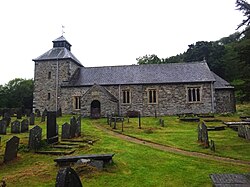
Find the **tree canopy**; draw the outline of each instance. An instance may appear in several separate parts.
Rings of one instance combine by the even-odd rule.
[[[250,5],[247,1],[243,0],[236,0],[236,4],[237,10],[238,10],[243,12],[243,16],[246,17],[242,22],[242,23],[239,24],[237,30],[242,27],[245,26],[246,26],[246,27],[245,31],[250,29],[249,28],[248,26],[250,25]]]
[[[34,84],[32,79],[27,79],[29,80],[18,78],[17,78],[10,81],[5,85],[4,86],[0,85],[0,108],[27,108],[31,109],[33,105],[33,92]]]

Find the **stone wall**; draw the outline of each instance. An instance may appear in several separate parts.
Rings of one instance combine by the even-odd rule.
[[[216,89],[215,92],[215,99],[216,103],[215,110],[216,113],[234,113],[236,110],[235,98],[234,94],[234,90],[232,89]]]
[[[56,79],[57,73],[57,62],[56,60],[52,60],[50,61],[43,61],[35,62],[34,83],[34,110],[38,108],[42,112],[45,108],[52,111],[60,107],[56,106],[56,87],[57,83]],[[63,81],[68,81],[71,76],[78,67],[77,64],[70,60],[58,60],[58,88],[57,86],[58,93],[58,97],[62,96],[61,95],[61,90],[60,86]],[[48,93],[50,93],[50,99],[48,99]],[[51,73],[51,77],[49,79],[49,72]]]
[[[184,113],[208,113],[213,112],[212,102],[212,98],[211,83],[203,83],[201,84],[164,84],[158,85],[138,85],[104,86],[106,90],[107,90],[119,100],[120,97],[120,106],[116,103],[109,100],[108,96],[101,92],[95,89],[90,92],[86,94],[91,87],[66,88],[62,88],[62,94],[60,98],[61,103],[59,104],[62,108],[64,113],[81,113],[85,116],[89,116],[91,108],[91,103],[94,99],[100,101],[101,105],[101,115],[104,116],[108,113],[118,113],[120,107],[120,114],[122,115],[126,114],[127,111],[132,110],[141,111],[142,116],[154,116],[156,111],[158,116],[169,115]],[[201,101],[196,103],[189,103],[187,100],[187,86],[197,86],[201,87]],[[157,91],[158,99],[156,104],[148,104],[148,89],[156,89]],[[81,96],[81,110],[73,110],[73,96]],[[127,104],[122,103],[123,98],[122,93],[123,90],[130,90],[131,94],[131,102]]]

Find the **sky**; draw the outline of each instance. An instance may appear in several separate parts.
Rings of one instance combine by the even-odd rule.
[[[31,60],[36,58],[52,48],[52,41],[62,35],[62,24],[64,27],[64,36],[72,46],[71,51],[85,67],[102,66],[129,65],[137,63],[136,58],[149,54],[155,54],[160,58],[165,58],[182,53],[188,49],[188,45],[192,44],[198,41],[215,41],[236,32],[237,25],[239,25],[244,18],[242,13],[236,9],[235,4],[236,0],[121,0],[22,0],[9,0],[0,2],[0,50],[1,52],[0,85],[4,85],[15,78],[29,79],[34,77],[34,62]]]

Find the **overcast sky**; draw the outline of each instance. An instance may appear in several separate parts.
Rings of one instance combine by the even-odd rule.
[[[200,41],[214,41],[226,36],[235,32],[238,24],[243,20],[243,15],[235,7],[235,0],[142,0],[71,0],[2,0],[0,3],[0,48],[1,53],[0,84],[2,85],[15,78],[33,78],[34,74],[34,64],[33,59],[41,55],[52,48],[52,41],[62,35],[62,24],[66,27],[64,37],[72,44],[71,51],[81,62],[86,67],[96,66],[125,65],[136,64],[136,58],[149,54],[155,54],[160,58],[166,58],[187,51],[188,45]]]

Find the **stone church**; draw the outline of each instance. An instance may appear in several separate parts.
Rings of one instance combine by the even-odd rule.
[[[211,71],[205,61],[200,62],[186,63],[160,64],[137,65],[115,66],[91,67],[84,67],[78,59],[71,53],[71,44],[62,36],[53,41],[53,48],[33,60],[35,63],[34,82],[35,86],[34,91],[34,109],[42,110],[57,111],[60,107],[64,114],[80,114],[84,116],[97,117],[102,117],[112,113],[124,115],[129,111],[140,111],[142,116],[164,115],[180,114],[185,113],[214,113],[235,112],[235,100],[233,87],[227,82]]]

